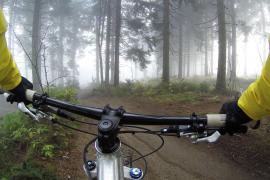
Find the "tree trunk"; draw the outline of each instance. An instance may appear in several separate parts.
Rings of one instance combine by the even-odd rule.
[[[169,70],[170,70],[169,66],[170,62],[169,63],[170,57],[169,59],[170,54],[169,49],[170,51],[170,0],[163,0],[163,37],[163,72],[162,79],[163,83],[169,83],[170,79],[169,74],[170,76]]]
[[[99,13],[100,13],[99,19],[100,31],[99,48],[100,67],[100,71],[101,83],[105,82],[104,81],[104,73],[103,62],[102,51],[104,36],[105,17],[106,8],[106,4],[105,0],[100,0],[100,9]]]
[[[134,78],[137,79],[138,77],[138,72],[139,66],[137,62],[135,60],[134,65]]]
[[[40,30],[41,25],[40,22],[41,17],[40,19],[41,13],[40,15],[41,7],[41,0],[35,0],[34,3],[33,25],[32,28],[32,73],[33,83],[34,89],[38,91],[42,89],[41,74],[41,64],[40,53],[41,49]]]
[[[115,68],[115,52],[114,54],[115,46],[115,40],[113,36],[111,46],[111,67],[110,65],[111,69],[111,77],[110,81],[112,81],[109,83],[114,84],[114,80]]]
[[[237,48],[236,44],[237,46],[236,30],[236,14],[234,5],[234,3],[235,5],[234,0],[231,3],[230,1],[231,10],[232,26],[232,60],[231,69],[232,67],[231,72],[231,78],[234,83],[236,79],[236,64],[237,60],[236,59],[237,55],[236,54]]]
[[[244,76],[247,77],[247,48],[248,36],[249,35],[245,34],[244,41]]]
[[[59,19],[59,40],[58,57],[58,63],[59,61],[58,67],[58,71],[59,85],[63,87],[64,85],[64,58],[63,60],[64,54],[64,47],[63,43],[64,29],[64,17],[62,13],[61,12]],[[62,1],[60,1],[61,3],[62,5]]]
[[[231,36],[228,36],[227,39],[227,50],[228,48],[227,55],[227,76],[230,78],[232,78],[232,40]]]
[[[218,22],[218,35],[219,35],[218,39],[219,47],[218,64],[218,68],[216,84],[216,91],[221,92],[227,91],[226,90],[226,35],[225,16],[225,11],[224,0],[217,0],[217,4]]]
[[[190,77],[190,59],[191,61],[190,54],[190,48],[191,48],[190,44],[191,38],[188,32],[187,39],[187,52],[186,59],[186,63],[187,69],[186,67],[187,71],[186,69],[187,74],[186,72],[187,77]]]
[[[204,75],[207,76],[209,75],[208,70],[208,34],[206,30],[205,33],[205,55],[204,70]]]
[[[13,33],[14,21],[14,14],[15,2],[14,0],[10,0],[9,3],[9,23],[8,27],[9,25],[8,32],[8,43],[9,49],[12,53],[14,52],[13,48],[14,48],[12,39],[13,35],[12,31]]]
[[[107,5],[107,21],[106,38],[106,58],[105,75],[105,84],[108,85],[109,85],[109,73],[110,67],[109,69],[110,63],[110,47],[111,31],[111,2],[112,1],[108,0]]]
[[[115,69],[114,71],[115,67],[115,37],[116,21],[116,10],[115,3],[116,5],[116,0],[111,0],[111,48],[110,52],[111,60],[110,68],[111,72],[111,76],[110,83],[113,84],[114,84],[114,75]]]
[[[143,75],[146,80],[148,78],[147,73],[147,68],[146,68],[141,71],[143,71]],[[136,79],[136,78],[135,77],[135,79]]]
[[[263,51],[263,57],[262,55],[263,60],[266,60],[267,54],[266,50],[267,44],[267,39],[266,26],[266,22],[264,8],[263,1],[261,1],[260,4],[261,17],[262,31]]]
[[[50,68],[51,74],[50,72],[51,76],[51,81],[53,81],[56,77],[57,79],[58,74],[57,76],[57,68],[55,64],[56,62],[55,58],[56,56],[56,52],[53,50],[51,50],[50,54],[49,52],[50,56]]]
[[[210,33],[211,31],[211,48],[210,53],[211,51],[210,66],[210,75],[213,76],[214,74],[214,66],[213,68],[214,64],[214,61],[213,63],[214,60],[213,61],[214,58],[214,40],[213,29],[212,27]]]
[[[114,84],[114,80],[115,68],[115,38],[114,34],[111,38],[111,53],[110,51],[111,55],[111,67],[110,65],[111,71],[111,77],[110,81],[112,81],[109,83]],[[113,27],[112,32],[115,32],[115,28],[114,29]],[[115,24],[112,25],[115,26]]]
[[[179,30],[179,43],[178,41],[179,49],[178,70],[178,78],[181,79],[183,78],[183,24],[182,26],[183,22],[182,15],[181,13],[182,1],[179,0],[179,6],[178,4],[179,10],[179,28],[178,26]]]
[[[72,29],[72,38],[70,52],[70,60],[69,65],[71,70],[72,76],[72,85],[75,86],[76,86],[76,84],[78,72],[76,61],[76,57],[78,49],[78,41],[76,36],[78,32],[78,29],[76,23],[74,23]]]
[[[96,43],[96,79],[97,83],[100,83],[100,64],[99,59],[100,61],[99,54],[100,50],[99,49],[100,31],[99,19],[100,18],[96,17],[95,26]]]
[[[24,62],[25,76],[28,80],[29,78],[29,67],[31,67],[31,65],[29,65],[29,61],[26,60],[28,60],[28,56],[26,55],[24,55]]]
[[[178,69],[178,78],[181,79],[183,78],[183,52],[182,41],[182,37],[180,34],[179,39],[179,54]]]
[[[121,23],[121,0],[116,0],[116,22],[115,43],[115,67],[114,82],[114,86],[119,86],[119,57],[120,53],[119,51],[120,43],[120,39]]]

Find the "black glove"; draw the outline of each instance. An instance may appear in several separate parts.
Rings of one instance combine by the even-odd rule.
[[[237,101],[232,101],[234,102],[230,102],[224,103],[220,111],[221,114],[225,114],[227,115],[225,127],[221,132],[223,134],[228,133],[231,135],[233,135],[235,133],[246,133],[248,128],[244,124],[251,121],[252,119],[245,114],[242,110],[237,104]]]
[[[12,93],[14,93],[8,97],[7,100],[7,101],[11,103],[16,102],[25,102],[23,103],[28,104],[31,102],[27,101],[25,91],[26,93],[26,89],[33,89],[33,85],[30,81],[23,77],[22,76],[22,80],[19,85],[15,88],[9,91]]]

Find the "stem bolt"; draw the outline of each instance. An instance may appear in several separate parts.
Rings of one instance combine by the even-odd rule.
[[[138,179],[142,177],[142,173],[143,174],[141,169],[137,168],[131,168],[130,171],[130,176],[134,179]]]
[[[87,163],[87,167],[89,171],[91,171],[95,169],[96,168],[96,164],[95,161],[89,160]]]

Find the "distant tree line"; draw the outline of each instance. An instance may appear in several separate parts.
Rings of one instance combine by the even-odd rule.
[[[246,44],[251,33],[261,34],[263,44],[266,42],[268,21],[266,15],[270,10],[270,2],[266,0],[157,0],[33,0],[19,1],[15,0],[0,1],[0,5],[9,13],[9,20],[8,42],[10,49],[14,52],[14,41],[22,45],[25,52],[25,58],[29,60],[26,65],[31,71],[35,88],[42,89],[41,84],[49,85],[54,84],[61,86],[72,85],[78,86],[78,67],[77,60],[85,47],[95,45],[96,62],[96,72],[95,81],[104,85],[112,84],[117,87],[120,82],[120,61],[124,59],[134,63],[137,68],[146,69],[150,62],[150,57],[155,57],[157,77],[161,78],[163,83],[168,84],[172,76],[181,79],[197,75],[203,75],[209,77],[216,76],[216,91],[225,91],[228,81],[235,87],[237,64],[237,40],[240,35],[244,35]],[[218,59],[214,60],[214,46],[218,41]],[[267,55],[266,43],[263,51],[263,60]],[[217,72],[215,75],[214,62],[218,62]],[[20,29],[19,33],[14,33],[13,29]],[[242,51],[247,52],[247,46]],[[244,63],[249,63],[247,58]]]

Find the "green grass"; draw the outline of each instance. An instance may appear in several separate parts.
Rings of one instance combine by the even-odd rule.
[[[215,90],[215,86],[216,80],[212,78],[208,78],[194,77],[187,79],[180,79],[172,78],[170,84],[166,85],[162,84],[159,79],[153,79],[146,81],[127,81],[124,83],[120,83],[119,87],[109,86],[97,86],[96,88],[92,89],[89,95],[92,96],[123,97],[141,97],[160,102],[170,102],[174,101],[189,102],[197,101],[201,95],[206,94],[210,96],[219,97],[219,95],[223,95],[234,96],[239,95],[239,92],[242,92],[255,80],[251,79],[237,79],[235,86],[236,90],[231,88],[228,79],[227,86],[228,84],[227,91],[222,94],[218,94]]]
[[[130,82],[120,84],[119,87],[107,86],[100,86],[94,89],[91,93],[91,95],[96,96],[122,97],[143,97],[152,100],[160,102],[167,102],[178,101],[189,102],[196,101],[201,93],[210,93],[213,88],[210,83],[204,82],[200,82],[196,83],[187,81],[174,81],[167,85],[162,84],[154,82],[152,83]]]
[[[4,172],[5,173],[4,175],[2,171],[0,174],[0,180],[31,180],[29,179],[38,180],[56,180],[57,178],[55,173],[55,169],[51,166],[48,167],[48,164],[46,167],[39,164],[35,162],[31,161],[25,161],[25,162],[17,164],[12,165],[9,169]]]
[[[78,91],[78,89],[74,87],[69,86],[67,87],[61,87],[63,88],[57,87],[51,88],[49,92],[49,96],[52,97],[56,98],[57,99],[66,101],[74,103],[77,103],[78,101],[77,97]]]
[[[199,97],[199,95],[191,92],[185,92],[187,93],[171,94],[162,94],[159,96],[154,96],[151,98],[149,98],[156,102],[162,103],[163,102],[167,103],[174,102],[194,102],[198,101]]]
[[[39,180],[48,179],[52,180],[57,179],[56,174],[56,168],[53,162],[55,158],[59,155],[59,153],[66,149],[70,146],[69,142],[72,135],[70,131],[59,126],[58,125],[39,123],[30,119],[25,115],[19,112],[15,112],[0,118],[0,180],[25,180],[32,179]],[[65,87],[63,88],[50,88],[50,96],[54,97],[58,99],[68,101],[73,103],[77,103],[77,88]]]
[[[66,133],[62,128],[44,124],[36,123],[32,120],[27,118],[24,114],[17,112],[10,114],[5,116],[0,119],[0,179],[46,179],[56,179],[54,171],[47,168],[42,166],[37,163],[39,159],[43,158],[48,159],[54,158],[54,155],[60,150],[67,148],[70,134]]]

